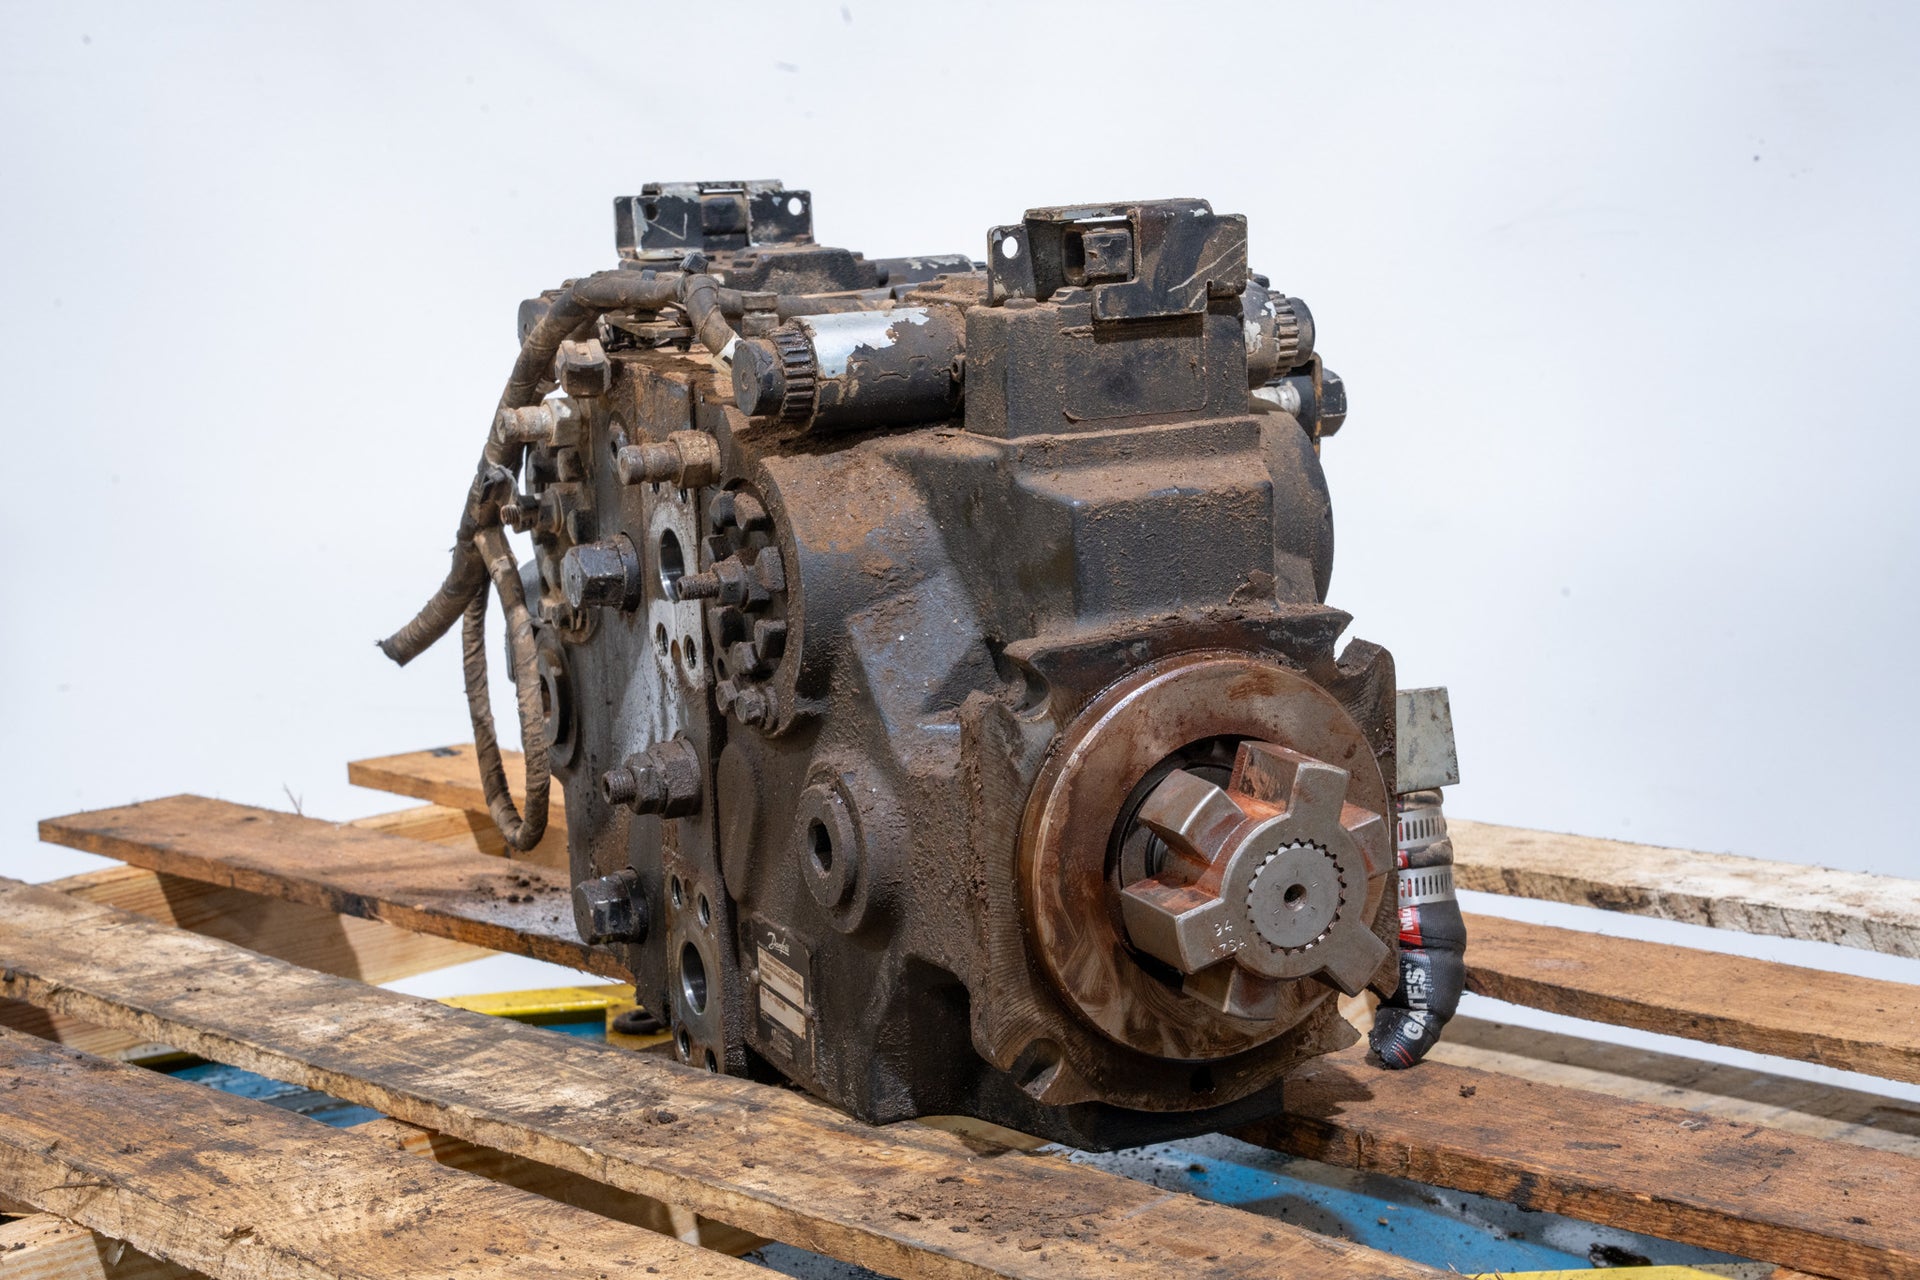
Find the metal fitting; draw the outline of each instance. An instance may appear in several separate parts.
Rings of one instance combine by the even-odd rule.
[[[637,607],[643,596],[642,568],[638,550],[626,534],[622,533],[604,541],[576,545],[566,551],[561,560],[561,587],[568,604],[576,609],[597,606],[631,610]]]
[[[626,807],[638,814],[654,814],[669,818],[681,817],[700,811],[703,792],[703,771],[698,749],[682,738],[652,745],[601,777],[602,794],[609,804]]]
[[[584,881],[574,889],[576,920],[587,943],[594,944],[618,942],[637,943],[645,940],[650,926],[650,906],[636,873],[629,868],[612,874]]]
[[[667,482],[681,489],[697,489],[716,483],[720,473],[720,457],[717,441],[702,431],[671,432],[666,441],[624,446],[618,450],[616,465],[622,484],[656,483]]]
[[[595,338],[580,340],[563,340],[555,357],[554,378],[569,396],[588,398],[604,395],[610,388],[612,377],[611,362],[602,344]]]
[[[495,421],[494,437],[503,444],[560,446],[576,444],[581,415],[579,408],[568,399],[557,397],[543,400],[534,405],[502,410]]]
[[[777,548],[762,548],[751,564],[734,555],[716,562],[705,572],[683,575],[673,583],[675,598],[680,601],[711,599],[724,606],[763,607],[775,592],[785,591],[784,565]]]

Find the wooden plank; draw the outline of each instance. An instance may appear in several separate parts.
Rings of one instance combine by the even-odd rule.
[[[699,1216],[683,1208],[631,1193],[553,1166],[480,1146],[406,1122],[383,1118],[352,1127],[355,1133],[396,1149],[552,1199],[615,1220],[673,1236],[691,1244],[738,1256],[766,1244],[766,1239]]]
[[[434,804],[357,819],[350,824],[363,829],[376,830],[413,839],[452,845],[495,856],[506,856],[508,852],[504,839],[484,809],[477,811]],[[533,850],[513,855],[515,860],[564,869],[570,864],[564,822],[549,826],[548,833]]]
[[[492,954],[479,948],[301,904],[129,866],[119,866],[64,878],[47,885],[85,900],[115,906],[155,920],[219,938],[308,967],[379,984],[424,973]],[[105,1057],[151,1054],[161,1049],[120,1032],[87,1025],[18,1003],[0,1002],[0,1024]]]
[[[597,1214],[735,1256],[760,1246],[764,1240],[648,1198],[633,1195],[558,1169],[485,1148],[398,1121],[382,1119],[353,1127],[355,1136]],[[202,1274],[153,1258],[126,1244],[50,1214],[34,1213],[28,1217],[0,1224],[0,1275],[9,1280],[182,1280]]]
[[[469,743],[352,762],[348,766],[348,777],[351,784],[484,814],[487,810],[474,749]],[[524,758],[519,752],[503,751],[503,760],[511,791],[517,801],[524,793]],[[551,792],[550,823],[564,828],[564,796],[557,785]]]
[[[896,1275],[943,1278],[991,1276],[1260,1277],[1396,1280],[1440,1273],[1338,1240],[1046,1156],[1020,1153],[915,1124],[876,1130],[795,1093],[460,1010],[309,971],[32,886],[0,880],[0,993],[166,1041],[211,1058],[368,1105],[389,1115],[702,1213],[721,1222]]]
[[[1460,887],[1486,892],[1565,902],[1719,928],[1839,944],[1920,958],[1920,881],[1548,832],[1449,818],[1456,851],[1455,879]],[[351,782],[483,814],[486,808],[470,743],[355,762],[348,766]],[[517,753],[506,752],[506,765],[517,796],[525,765]],[[555,823],[564,824],[564,813],[555,809]]]
[[[1431,1061],[1409,1071],[1386,1073],[1368,1065],[1359,1046],[1309,1063],[1289,1079],[1287,1114],[1234,1135],[1293,1155],[1493,1196],[1516,1204],[1849,1280],[1920,1278],[1920,1216],[1911,1211],[1920,1163],[1882,1151],[1767,1129]]]
[[[1920,987],[1677,946],[1620,938],[1472,914],[1468,916],[1467,989],[1489,997],[1580,1018],[1630,1027],[1906,1081],[1920,1081]]]
[[[736,1280],[765,1275],[746,1263],[382,1146],[349,1130],[332,1129],[278,1109],[6,1031],[0,1036],[0,1188],[158,1258],[225,1280],[277,1280],[281,1277],[455,1277],[476,1280],[656,1271]]]
[[[1457,1016],[1429,1055],[1431,1061],[1500,1072],[1540,1082],[1701,1113],[1825,1139],[1850,1142],[1920,1159],[1920,1105],[1874,1093],[1592,1039]]]
[[[47,820],[40,824],[41,838],[157,871],[384,922],[417,932],[578,968],[619,979],[627,978],[609,952],[580,942],[573,927],[570,882],[544,868],[315,819],[190,796],[179,796],[137,805]]]
[[[0,1225],[0,1275],[7,1280],[190,1280],[203,1274],[149,1256],[121,1241],[116,1241],[51,1214],[39,1213]]]
[[[1451,818],[1447,821],[1456,851],[1455,884],[1467,889],[1576,904],[1726,929],[1838,944],[1920,958],[1920,881],[1523,829]]]
[[[549,872],[480,855],[291,815],[190,796],[43,821],[42,837],[165,872],[305,903],[624,978],[610,954],[582,943],[574,936],[566,884]],[[1577,1016],[1906,1079],[1920,1079],[1920,988],[1712,953],[1474,915],[1469,922],[1469,986],[1481,994]]]

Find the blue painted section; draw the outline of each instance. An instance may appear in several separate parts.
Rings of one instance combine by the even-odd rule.
[[[348,1127],[379,1118],[381,1113],[322,1093],[221,1064],[201,1063],[167,1071],[173,1076],[202,1083],[226,1093],[257,1100],[304,1115],[333,1127]]]
[[[1071,1159],[1171,1190],[1184,1192],[1434,1266],[1466,1273],[1575,1269],[1642,1261],[1670,1265],[1742,1262],[1735,1256],[1595,1225],[1549,1213],[1524,1211],[1506,1202],[1381,1175],[1361,1173],[1294,1158],[1215,1134],[1199,1138],[1106,1154],[1069,1153]]]

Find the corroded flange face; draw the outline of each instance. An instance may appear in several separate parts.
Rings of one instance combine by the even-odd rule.
[[[1036,783],[1024,815],[1019,884],[1030,947],[1057,991],[1082,1018],[1114,1042],[1153,1056],[1194,1062],[1223,1058],[1259,1046],[1297,1025],[1334,993],[1326,982],[1271,973],[1256,974],[1258,1005],[1213,996],[1204,991],[1210,973],[1245,972],[1245,965],[1195,965],[1205,971],[1193,992],[1129,938],[1115,862],[1115,826],[1141,783],[1196,744],[1220,738],[1277,744],[1348,775],[1338,814],[1347,806],[1375,814],[1390,812],[1386,785],[1362,730],[1331,695],[1299,673],[1241,651],[1184,654],[1133,672],[1089,704],[1063,734]],[[1392,861],[1376,864],[1363,842],[1358,860],[1348,860],[1348,885],[1338,889],[1340,856],[1323,823],[1280,823],[1289,833],[1239,859],[1236,906],[1259,939],[1261,964],[1284,972],[1303,963],[1269,958],[1305,949],[1294,935],[1307,927],[1284,897],[1296,885],[1322,886],[1310,894],[1314,909],[1358,921],[1364,930],[1374,919]],[[1327,882],[1350,899],[1343,907],[1330,899]],[[1270,806],[1267,818],[1284,817],[1283,806]]]

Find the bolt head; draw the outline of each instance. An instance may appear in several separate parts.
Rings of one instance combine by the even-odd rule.
[[[645,940],[650,922],[650,910],[636,873],[629,869],[610,875],[587,880],[576,886],[574,893],[576,917],[585,941],[590,943],[637,942]]]

